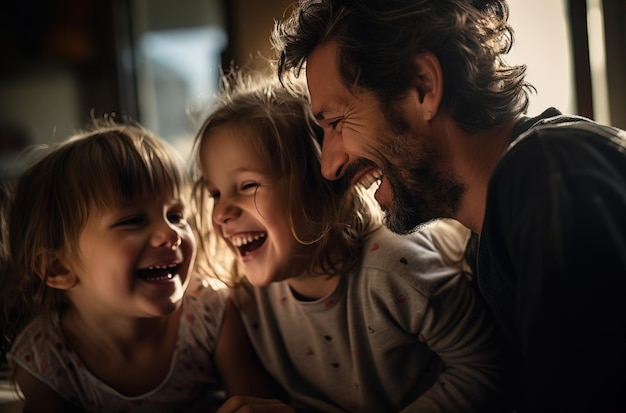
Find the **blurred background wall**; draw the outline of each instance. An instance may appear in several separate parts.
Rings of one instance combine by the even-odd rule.
[[[90,116],[114,113],[135,118],[170,141],[186,156],[197,126],[193,119],[209,107],[213,96],[217,92],[220,67],[228,69],[231,65],[266,70],[268,58],[273,57],[269,39],[274,22],[290,10],[291,0],[3,0],[0,15],[0,177],[4,179],[15,174],[21,166],[20,149],[27,145],[49,143],[62,139],[83,126]],[[536,114],[548,106],[555,106],[565,112],[576,113],[626,128],[626,0],[510,0],[511,22],[515,29],[516,41],[508,59],[512,62],[528,64],[528,80],[536,86],[538,93],[533,97],[529,114]]]
[[[281,18],[291,0],[26,0],[2,0],[0,11],[0,178],[5,179],[17,173],[23,160],[17,155],[25,145],[45,144],[63,139],[84,126],[90,117],[114,113],[134,118],[172,142],[185,156],[188,151],[196,126],[192,117],[195,112],[209,106],[213,95],[217,92],[220,67],[241,66],[264,69],[271,52],[269,39],[274,20]]]

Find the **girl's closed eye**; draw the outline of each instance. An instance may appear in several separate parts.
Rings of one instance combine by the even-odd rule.
[[[251,193],[256,191],[256,190],[260,185],[261,184],[255,181],[246,181],[248,182],[244,182],[241,186],[241,192],[246,193]]]
[[[136,227],[140,226],[145,222],[145,218],[143,216],[139,215],[134,215],[132,216],[128,216],[123,218],[115,223],[114,226],[121,227]]]

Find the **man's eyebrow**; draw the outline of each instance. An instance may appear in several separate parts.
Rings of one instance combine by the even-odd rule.
[[[329,112],[335,112],[338,110],[327,106],[322,106],[318,112],[314,113],[314,118],[319,121],[325,119],[325,114]]]

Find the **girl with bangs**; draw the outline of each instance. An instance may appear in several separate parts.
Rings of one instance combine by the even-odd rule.
[[[7,358],[23,396],[25,412],[79,411],[100,412],[137,412],[214,411],[231,394],[269,396],[268,387],[254,358],[237,313],[229,309],[221,293],[195,272],[196,244],[189,203],[190,185],[178,153],[161,139],[134,122],[116,123],[110,119],[95,122],[92,129],[59,143],[23,172],[14,185],[6,213],[8,247],[3,281]]]
[[[440,221],[404,237],[392,233],[382,225],[382,214],[367,188],[378,180],[375,171],[349,180],[327,181],[320,172],[320,130],[310,110],[305,88],[296,82],[289,91],[273,80],[237,71],[223,78],[223,94],[198,131],[194,148],[197,173],[194,195],[199,207],[200,249],[215,257],[209,264],[222,263],[221,270],[233,286],[231,300],[238,307],[251,342],[265,367],[286,392],[288,406],[298,412],[496,412],[503,391],[505,370],[495,327],[472,284],[469,266],[463,257],[470,232],[455,221]],[[265,412],[286,409],[279,401],[252,397],[234,397],[224,404],[224,411]],[[218,253],[220,246],[231,251]]]

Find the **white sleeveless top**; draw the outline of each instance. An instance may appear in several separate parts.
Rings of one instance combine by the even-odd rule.
[[[182,317],[179,325],[177,345],[172,356],[169,372],[163,382],[151,391],[141,395],[129,397],[121,394],[100,380],[89,371],[80,358],[71,348],[60,328],[58,315],[50,322],[49,316],[45,315],[35,319],[21,332],[7,356],[9,363],[19,365],[47,385],[72,404],[91,412],[177,412],[214,411],[224,400],[224,393],[214,369],[213,354],[223,319],[225,304],[223,295],[209,287],[196,291],[189,291],[184,299]]]

